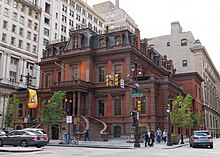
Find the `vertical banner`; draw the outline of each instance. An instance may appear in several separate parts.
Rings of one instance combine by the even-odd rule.
[[[38,104],[37,99],[37,94],[36,90],[32,89],[30,89],[28,88],[29,93],[29,97],[28,106],[30,108],[37,108]]]

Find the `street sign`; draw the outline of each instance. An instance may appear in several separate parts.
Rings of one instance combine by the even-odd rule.
[[[120,87],[123,88],[124,88],[124,80],[122,79],[120,79]]]
[[[72,123],[72,116],[66,116],[66,123]]]
[[[135,92],[131,93],[131,96],[134,97],[142,97],[143,95],[143,93],[139,92]]]

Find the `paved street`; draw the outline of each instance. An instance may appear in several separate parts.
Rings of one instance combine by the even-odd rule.
[[[30,157],[28,156],[35,157],[59,157],[66,156],[71,157],[69,156],[91,157],[116,157],[114,156],[121,157],[147,157],[145,156],[152,157],[164,156],[175,157],[213,157],[220,156],[220,139],[218,139],[214,141],[214,147],[213,149],[205,148],[192,148],[188,146],[190,145],[185,145],[185,146],[172,149],[164,149],[167,147],[164,147],[164,143],[159,144],[155,144],[155,147],[147,148],[143,147],[139,148],[123,149],[113,149],[99,148],[77,147],[71,147],[49,146],[45,146],[42,151],[28,152],[19,153],[17,152],[0,152],[0,156],[3,157],[14,157],[12,156],[21,157],[25,156]]]

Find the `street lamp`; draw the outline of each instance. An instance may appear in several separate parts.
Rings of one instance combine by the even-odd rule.
[[[139,138],[139,134],[138,121],[139,117],[137,116],[139,116],[137,103],[136,97],[135,99],[135,108],[133,116],[133,125],[135,128],[135,133],[134,137],[135,135],[134,147],[140,147]],[[141,74],[141,69],[137,70],[138,64],[138,60],[136,56],[135,58],[132,65],[131,66],[131,70],[133,74],[136,69],[135,80],[135,85],[134,83],[135,88],[135,92],[139,92],[138,91],[139,84],[137,82],[137,75],[138,73]]]
[[[167,112],[168,116],[168,135],[167,146],[172,146],[173,144],[171,139],[171,135],[170,122],[170,116],[171,108],[173,107],[171,107],[169,112]],[[169,97],[169,99],[168,100],[170,105],[172,106],[173,97]]]
[[[30,81],[33,79],[36,79],[36,77],[34,77],[31,75],[30,75],[29,71],[27,75],[22,75],[21,73],[20,78],[21,76],[20,81],[21,82],[23,82],[23,77],[26,78],[26,82],[27,88],[31,85]],[[28,115],[26,116],[24,121],[27,125],[28,128],[29,126],[30,120],[30,116],[31,110],[28,106],[27,104]]]
[[[70,144],[70,125],[72,122],[72,118],[70,110],[72,101],[71,98],[68,102],[68,99],[65,99],[66,106],[67,110],[67,121],[66,119],[68,126],[68,130],[66,140],[66,144]]]

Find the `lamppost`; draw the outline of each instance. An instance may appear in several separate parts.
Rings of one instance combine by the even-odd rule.
[[[167,112],[168,116],[168,135],[167,146],[172,146],[173,144],[171,139],[171,135],[170,122],[170,113],[172,106],[170,109],[170,105],[172,105],[173,98],[171,97],[170,96],[168,100],[169,102],[168,106],[169,104],[169,112]]]
[[[33,79],[36,79],[36,77],[34,77],[31,75],[30,75],[29,71],[27,75],[22,75],[21,73],[20,78],[21,76],[20,81],[21,82],[23,82],[23,77],[26,78],[26,82],[27,88],[28,90],[28,87],[32,84],[29,82]],[[27,125],[27,127],[29,127],[30,119],[31,110],[28,106],[27,104],[28,115],[26,116],[24,121]],[[28,102],[27,103],[28,105]]]
[[[68,102],[68,99],[65,99],[67,111],[67,116],[66,121],[68,125],[68,130],[66,140],[66,144],[70,144],[70,125],[72,122],[72,118],[70,110],[71,106],[72,99],[71,101],[71,98]]]
[[[134,147],[140,147],[139,138],[139,130],[138,125],[139,113],[137,107],[138,109],[138,105],[137,103],[136,96],[135,99],[135,108],[133,116],[133,125],[135,128],[135,133],[134,137],[135,135]],[[136,56],[135,58],[132,65],[131,66],[131,70],[133,74],[136,69],[135,80],[135,85],[134,83],[135,88],[135,92],[138,92],[139,83],[138,85],[137,80],[137,76],[138,72],[140,75],[141,71],[140,69],[138,70],[137,71],[138,65],[138,60]]]

